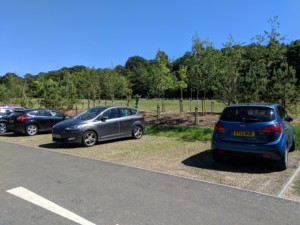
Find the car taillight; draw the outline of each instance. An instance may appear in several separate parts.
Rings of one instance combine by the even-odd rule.
[[[224,131],[225,129],[222,123],[219,122],[215,125],[214,129],[218,131]]]
[[[283,129],[281,124],[278,123],[276,124],[269,125],[265,127],[264,128],[262,131],[264,133],[282,133],[282,131]]]
[[[25,120],[31,118],[28,116],[22,115],[18,117],[17,120],[19,122],[24,122]]]

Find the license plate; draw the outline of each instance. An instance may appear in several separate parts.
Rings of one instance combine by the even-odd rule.
[[[254,137],[255,136],[255,132],[253,131],[233,131],[233,135],[236,136],[247,136]]]
[[[55,134],[53,134],[53,137],[56,138],[61,138],[61,135]]]

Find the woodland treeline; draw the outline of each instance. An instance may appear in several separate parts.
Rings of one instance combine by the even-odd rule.
[[[148,60],[140,56],[133,56],[128,59],[124,66],[120,65],[113,68],[90,68],[83,66],[65,67],[55,71],[41,72],[35,75],[27,74],[22,76],[12,73],[7,73],[0,77],[0,103],[5,104],[20,104],[25,107],[31,107],[33,99],[39,98],[41,106],[59,109],[70,109],[81,99],[88,99],[91,103],[101,99],[126,99],[129,103],[132,99],[145,98],[182,98],[201,99],[212,98],[227,104],[245,102],[277,102],[284,105],[296,105],[299,98],[300,74],[300,40],[289,41],[278,32],[279,24],[276,17],[269,19],[270,30],[254,37],[249,45],[235,41],[231,34],[221,49],[217,49],[209,39],[201,39],[197,33],[192,38],[191,49],[179,58],[171,60],[164,51],[158,49],[154,59]]]

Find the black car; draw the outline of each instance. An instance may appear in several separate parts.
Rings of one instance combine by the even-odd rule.
[[[23,110],[25,109],[21,107],[7,106],[1,106],[0,109],[0,133],[5,133],[7,130],[7,120],[9,116],[10,115],[16,110]]]
[[[71,118],[63,113],[55,110],[49,109],[26,109],[24,110],[19,110],[14,112],[10,115],[8,119],[7,130],[16,133],[24,133],[27,135],[31,136],[35,135],[40,132],[44,132],[51,131],[53,126],[54,125],[59,122]]]
[[[95,145],[99,141],[110,140],[119,138],[132,137],[136,139],[141,138],[144,132],[145,125],[144,116],[136,108],[121,106],[102,106],[89,109],[81,113],[69,120],[61,122],[53,126],[52,134],[54,142],[73,143],[81,144],[88,147]]]

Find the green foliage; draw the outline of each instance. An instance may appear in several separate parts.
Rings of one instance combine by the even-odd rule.
[[[0,85],[0,102],[1,102],[6,105],[10,103],[11,99],[11,97],[8,89],[5,85],[1,84]]]
[[[231,35],[228,40],[224,45],[224,49],[222,49],[222,53],[218,72],[214,82],[214,86],[213,87],[216,99],[225,103],[230,104],[238,102],[239,90],[239,80],[241,75],[240,70],[242,62],[242,55],[244,51],[240,44],[235,42]]]
[[[273,74],[273,76],[270,81],[272,85],[269,89],[269,93],[271,93],[272,102],[274,102],[278,101],[284,106],[297,102],[298,98],[298,89],[296,85],[296,74],[295,70],[291,67],[287,67],[287,68],[275,70]]]
[[[22,98],[18,100],[18,104],[22,107],[27,108],[33,108],[34,106],[34,104],[33,99],[29,98]]]
[[[64,99],[62,93],[62,89],[59,85],[59,83],[52,81],[54,80],[49,79],[44,81],[43,86],[42,96],[41,105],[45,107],[46,108],[50,108],[60,110],[63,108],[64,104]]]
[[[196,141],[194,140],[205,141],[210,140],[212,136],[213,129],[209,128],[200,128],[186,127],[180,126],[160,125],[147,125],[146,128],[146,134],[150,135],[161,136],[171,137],[184,139],[185,140],[189,140]]]
[[[295,128],[295,134],[296,138],[295,141],[296,139],[295,145],[296,143],[296,149],[299,150],[300,150],[300,124],[298,124],[294,126]]]
[[[176,89],[177,84],[177,80],[175,76],[171,72],[171,71],[168,66],[169,60],[168,62],[168,57],[163,51],[159,50],[158,49],[155,59],[151,65],[149,81],[150,88],[149,89],[149,95],[157,98],[161,98],[164,97],[166,91]]]

